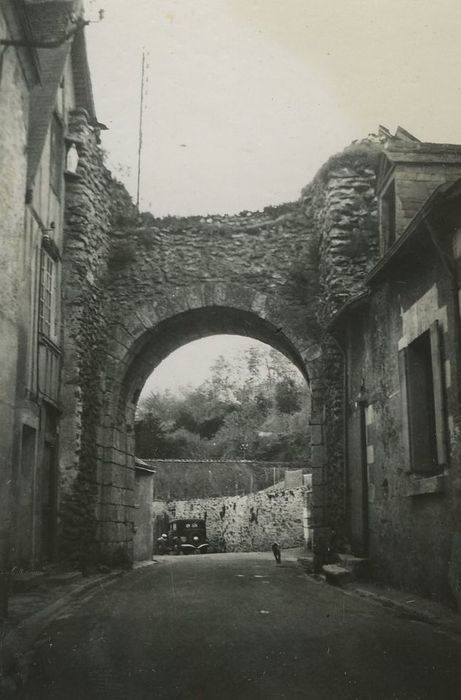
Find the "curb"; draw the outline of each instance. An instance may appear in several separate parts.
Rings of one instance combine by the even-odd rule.
[[[346,587],[336,589],[341,591],[346,595],[359,597],[389,609],[409,619],[425,623],[438,628],[459,638],[461,635],[461,616],[459,620],[441,616],[423,609],[413,607],[404,602],[398,601],[375,592],[366,590],[350,584]]]
[[[336,585],[332,586],[336,590],[347,596],[356,597],[360,597],[374,604],[379,605],[410,619],[428,624],[458,638],[461,637],[461,616],[454,612],[450,615],[449,609],[446,616],[420,608],[416,608],[402,601],[396,600],[376,592],[368,590],[360,587],[359,582],[350,582],[343,585]],[[331,586],[332,584],[327,581],[324,575],[313,574],[307,568],[301,564],[301,568],[310,580],[318,584],[325,583]],[[298,558],[298,565],[301,563]]]
[[[19,660],[33,645],[36,640],[48,625],[70,604],[86,593],[99,586],[103,587],[129,573],[125,571],[118,571],[102,575],[83,582],[82,584],[68,593],[63,595],[52,603],[20,622],[18,626],[0,639],[0,682],[14,672]]]

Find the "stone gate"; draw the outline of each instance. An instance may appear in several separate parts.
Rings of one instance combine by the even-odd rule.
[[[240,334],[260,340],[282,352],[300,369],[310,386],[312,401],[310,424],[313,468],[313,519],[316,545],[322,550],[331,530],[344,527],[346,513],[342,456],[342,356],[327,332],[328,320],[354,291],[359,294],[364,273],[372,265],[377,251],[375,169],[378,146],[368,141],[351,147],[328,162],[297,202],[238,215],[156,219],[150,214],[139,215],[123,187],[113,179],[105,167],[97,140],[83,110],[74,112],[71,129],[80,157],[77,177],[68,184],[64,260],[64,287],[65,351],[62,404],[60,486],[61,540],[64,557],[79,548],[107,561],[132,558],[134,465],[134,412],[143,383],[159,363],[182,344],[213,334]]]

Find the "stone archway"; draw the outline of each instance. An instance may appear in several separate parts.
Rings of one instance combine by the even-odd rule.
[[[315,338],[299,338],[280,325],[280,316],[270,312],[271,298],[247,288],[228,287],[223,283],[192,288],[182,293],[176,289],[173,297],[175,312],[170,316],[171,309],[152,307],[146,304],[139,308],[122,323],[118,320],[110,326],[104,375],[105,393],[103,448],[97,469],[102,490],[98,510],[98,541],[105,558],[110,559],[120,547],[127,548],[127,557],[131,556],[133,513],[134,463],[134,414],[139,394],[148,376],[162,360],[179,347],[193,340],[216,334],[232,334],[245,335],[267,343],[281,352],[297,366],[310,386],[313,397],[319,395],[321,378],[320,361],[320,347]],[[311,429],[315,434],[317,455],[322,447],[322,415],[314,413],[311,418]],[[313,490],[317,493],[324,477],[324,465],[317,460],[313,473]],[[314,497],[314,529],[321,527],[324,519],[323,504]]]
[[[61,396],[62,415],[60,434],[60,500],[62,556],[95,545],[96,557],[119,550],[129,560],[131,539],[129,494],[132,476],[127,461],[134,451],[128,429],[132,401],[145,374],[177,345],[213,332],[237,332],[263,339],[286,354],[310,379],[312,400],[312,464],[314,471],[314,524],[320,549],[324,548],[329,524],[342,528],[345,510],[345,479],[342,429],[345,400],[341,354],[328,336],[328,322],[348,298],[363,291],[363,279],[377,249],[375,175],[377,147],[368,142],[353,146],[328,161],[298,201],[234,216],[170,217],[161,220],[137,211],[128,194],[105,168],[97,137],[83,110],[74,113],[69,129],[79,146],[79,175],[67,185],[63,268],[64,290],[64,360]]]

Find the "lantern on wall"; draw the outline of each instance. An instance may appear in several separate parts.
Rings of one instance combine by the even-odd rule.
[[[66,172],[72,174],[76,174],[77,169],[79,161],[79,156],[77,148],[75,142],[71,142],[67,149],[66,158],[66,163],[65,168]]]

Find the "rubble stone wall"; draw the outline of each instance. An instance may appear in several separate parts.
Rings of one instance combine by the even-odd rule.
[[[344,535],[345,491],[344,436],[345,432],[344,403],[344,363],[342,351],[326,331],[328,323],[345,302],[365,291],[364,277],[377,260],[379,249],[376,186],[376,166],[380,149],[378,144],[367,141],[354,145],[334,156],[323,166],[312,183],[304,189],[301,199],[302,205],[314,231],[319,277],[315,310],[317,322],[323,331],[321,344],[323,373],[313,390],[311,424],[313,482],[321,510],[320,515],[314,514],[314,523],[319,518],[328,525],[328,529]]]
[[[101,380],[106,356],[109,300],[107,290],[107,271],[113,227],[118,215],[119,198],[113,196],[116,189],[128,208],[133,206],[127,194],[113,180],[103,161],[103,155],[98,143],[98,133],[89,124],[85,110],[79,109],[70,116],[69,133],[78,145],[79,159],[77,177],[66,181],[65,244],[63,268],[64,310],[64,364],[61,395],[63,413],[61,422],[60,481],[61,521],[63,556],[76,555],[78,549],[88,552],[99,537],[100,506],[105,488],[112,489],[112,480],[104,474],[104,384]],[[124,499],[132,503],[134,479],[129,499]],[[119,542],[119,532],[114,538]]]
[[[273,542],[278,542],[282,548],[301,546],[305,544],[303,523],[309,513],[310,493],[303,487],[284,489],[282,481],[282,486],[276,486],[256,493],[240,496],[206,499],[195,499],[168,503],[170,518],[206,518],[207,535],[213,550],[230,552],[245,551],[269,551]]]
[[[171,351],[196,338],[223,332],[253,336],[284,352],[309,377],[312,391],[313,473],[313,520],[316,525],[336,528],[343,524],[342,406],[339,398],[342,386],[342,360],[325,331],[326,322],[348,295],[360,290],[361,275],[375,254],[376,202],[374,194],[376,147],[366,144],[330,160],[297,202],[238,215],[155,219],[151,214],[138,215],[123,187],[114,182],[105,168],[95,133],[79,110],[72,123],[80,156],[79,179],[69,184],[66,220],[65,283],[65,360],[63,394],[61,513],[64,541],[84,543],[85,552],[92,548],[87,543],[94,541],[111,557],[121,552],[132,557],[134,465],[134,413],[140,390],[150,373]]]

